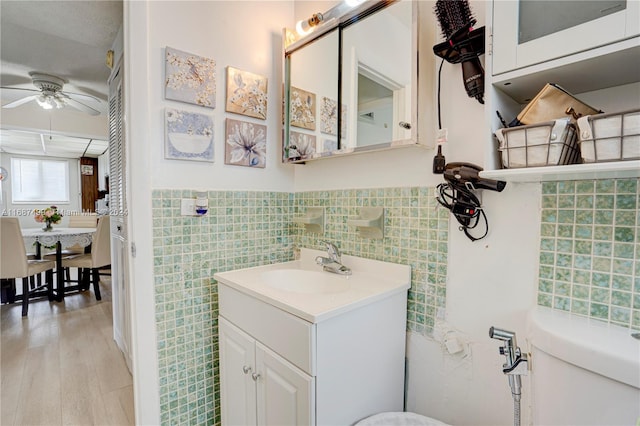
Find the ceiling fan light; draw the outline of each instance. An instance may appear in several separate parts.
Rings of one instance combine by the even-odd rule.
[[[52,99],[55,106],[58,109],[64,108],[66,105],[65,101],[56,97],[55,97]]]
[[[53,105],[49,96],[43,95],[42,95],[37,98],[36,99],[37,102],[43,109],[48,110],[53,108]]]

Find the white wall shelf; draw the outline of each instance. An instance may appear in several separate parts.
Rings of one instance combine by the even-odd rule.
[[[640,160],[632,160],[634,161],[611,162],[539,167],[494,170],[488,170],[480,172],[480,176],[484,178],[500,180],[510,182],[536,182],[566,180],[582,180],[616,178],[636,178],[640,177]]]

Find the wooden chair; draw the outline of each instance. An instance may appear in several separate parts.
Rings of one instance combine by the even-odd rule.
[[[99,221],[93,239],[90,253],[64,257],[62,261],[63,268],[79,268],[79,289],[83,287],[80,270],[83,269],[90,269],[91,281],[93,285],[94,292],[97,300],[101,300],[99,284],[99,269],[111,264],[110,239],[110,216],[102,216]]]
[[[55,267],[55,262],[50,260],[29,260],[27,256],[26,250],[18,218],[16,217],[0,217],[0,278],[4,280],[14,280],[19,277],[22,281],[22,316],[27,316],[29,300],[31,296],[47,296],[51,301],[53,298],[53,276],[52,272]],[[43,272],[47,272],[44,286],[39,279],[37,285],[33,277]]]

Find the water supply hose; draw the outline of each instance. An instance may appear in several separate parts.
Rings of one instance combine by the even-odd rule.
[[[512,394],[514,402],[514,426],[520,426],[520,413],[521,409],[520,400],[520,395],[514,394]]]

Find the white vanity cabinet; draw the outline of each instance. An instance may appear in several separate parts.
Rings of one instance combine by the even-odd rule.
[[[404,367],[407,288],[400,288],[383,298],[375,298],[356,307],[310,321],[274,305],[259,296],[225,284],[219,280],[219,334],[220,350],[221,416],[223,425],[350,425],[367,416],[384,411],[402,411],[404,394]]]
[[[226,425],[284,425],[289,424],[294,425],[313,424],[314,418],[311,404],[313,399],[314,378],[302,371],[234,325],[221,317],[219,325],[219,334],[221,361],[221,373],[222,423]]]

